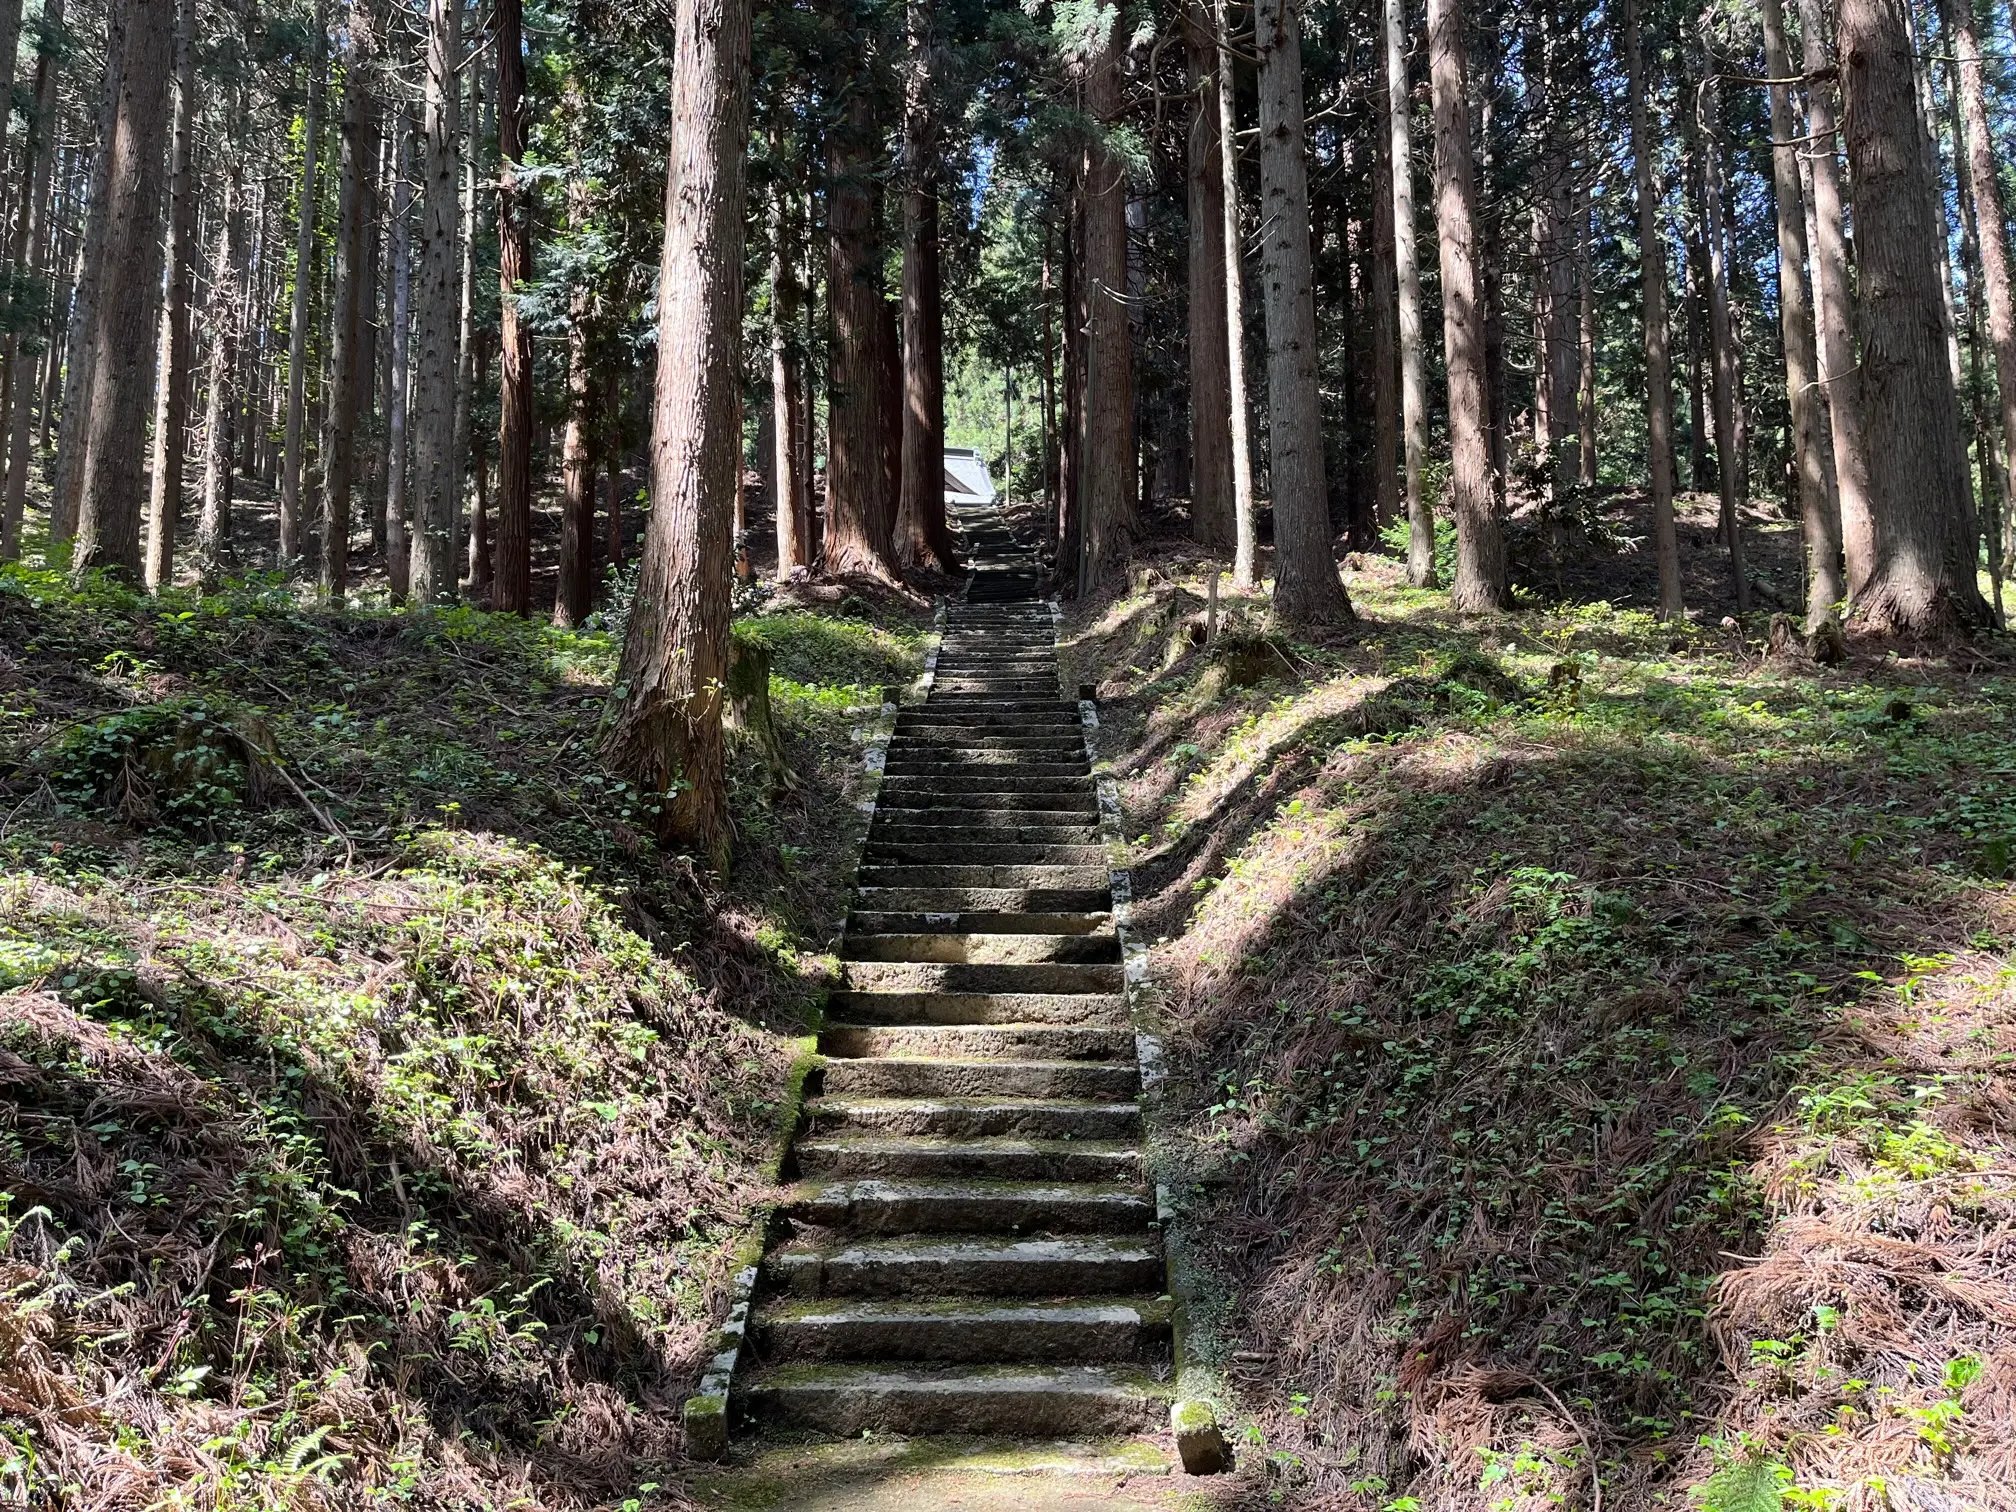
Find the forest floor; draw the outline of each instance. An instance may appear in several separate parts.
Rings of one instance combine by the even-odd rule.
[[[1349,561],[1360,623],[1319,634],[1268,634],[1256,602],[1228,596],[1220,640],[1200,648],[1206,561],[1183,542],[1148,541],[1127,586],[1069,610],[1065,680],[1099,685],[1103,740],[1134,843],[1135,927],[1150,944],[1171,1073],[1155,1150],[1209,1268],[1218,1317],[1203,1320],[1237,1393],[1241,1483],[1259,1504],[1388,1512],[1523,1512],[1544,1507],[2003,1508],[2016,1505],[2016,900],[2015,643],[1998,633],[1952,649],[1858,643],[1840,668],[1767,653],[1765,612],[1734,621],[1709,500],[1686,500],[1682,536],[1694,621],[1679,629],[1650,617],[1653,570],[1636,501],[1620,499],[1601,540],[1551,555],[1526,536],[1517,612],[1459,620],[1382,556]],[[1798,536],[1763,512],[1747,518],[1754,576],[1796,613]]]
[[[649,806],[593,759],[616,652],[609,624],[574,632],[468,609],[395,617],[364,592],[347,613],[321,612],[271,576],[151,598],[14,565],[0,569],[0,1502],[84,1507],[617,1506],[673,1479],[679,1404],[697,1371],[752,1206],[771,1192],[780,1117],[858,850],[859,731],[886,686],[918,673],[929,612],[922,600],[819,585],[750,603],[737,628],[771,647],[773,704],[798,789],[771,793],[758,752],[733,753],[738,867],[722,885],[651,843]]]

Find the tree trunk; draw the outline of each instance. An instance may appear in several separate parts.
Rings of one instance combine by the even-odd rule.
[[[487,449],[476,440],[473,431],[474,400],[479,387],[488,388],[488,333],[476,327],[475,290],[478,190],[483,164],[482,145],[491,128],[484,106],[482,69],[468,68],[469,95],[464,116],[467,125],[462,173],[458,337],[458,356],[454,396],[455,535],[461,537],[464,497],[469,501],[464,577],[472,595],[487,598],[491,580],[491,555],[486,487]]]
[[[724,771],[721,700],[730,655],[729,566],[732,497],[740,467],[739,387],[749,30],[748,0],[678,0],[666,224],[659,290],[658,378],[654,403],[651,518],[619,679],[628,691],[603,747],[607,760],[660,800],[659,837],[664,844],[690,847],[725,874],[731,856]]]
[[[1916,635],[1937,634],[1984,625],[1990,616],[1977,587],[1977,544],[1958,444],[1959,414],[1945,342],[1936,240],[1945,230],[1933,221],[1933,197],[1920,144],[1912,48],[1902,0],[1841,0],[1838,37],[1849,169],[1854,192],[1863,404],[1874,545],[1867,578],[1849,585],[1854,618],[1874,631]]]
[[[44,308],[50,198],[60,122],[57,115],[58,60],[54,49],[63,29],[64,0],[49,0],[44,11],[43,39],[37,60],[32,109],[24,151],[27,160],[22,212],[17,220],[12,252],[12,265],[29,279],[35,291],[35,323],[48,332],[48,311]],[[24,328],[18,323],[7,332],[5,348],[7,371],[12,380],[7,418],[9,433],[4,499],[0,506],[0,561],[18,558],[31,465],[32,423],[40,386],[38,354],[24,350]]]
[[[176,534],[181,508],[187,438],[191,344],[189,304],[193,274],[196,205],[199,189],[194,161],[196,16],[194,0],[178,0],[175,42],[175,98],[170,150],[166,296],[161,326],[144,581],[151,592],[172,584]],[[8,32],[0,25],[0,48],[5,48]],[[0,51],[10,70],[12,51]],[[18,1],[6,9],[18,19]]]
[[[454,432],[459,354],[457,293],[459,192],[461,179],[459,66],[461,50],[459,0],[428,0],[421,198],[413,339],[417,346],[410,379],[409,418],[413,434],[411,473],[415,538],[411,572],[411,595],[422,610],[452,601],[456,592],[455,522],[462,463]]]
[[[129,20],[127,4],[112,0],[107,13],[106,75],[93,139],[99,149],[85,154],[90,164],[84,192],[81,234],[77,239],[69,319],[60,355],[52,359],[52,379],[61,372],[60,426],[52,484],[50,537],[52,544],[71,540],[77,529],[90,412],[87,397],[94,383],[94,348],[91,333],[96,319],[106,238],[112,219],[110,184],[113,154],[105,149],[113,137],[122,98],[122,60]]]
[[[328,0],[316,0],[315,39],[304,119],[304,155],[298,215],[295,263],[289,327],[288,394],[279,514],[279,553],[282,570],[292,573],[301,555],[304,541],[301,499],[308,333],[315,253],[314,228],[319,192],[317,177],[322,108],[327,74]]]
[[[1597,422],[1597,351],[1598,337],[1593,265],[1594,224],[1589,183],[1585,179],[1579,190],[1578,224],[1579,358],[1578,407],[1579,461],[1577,477],[1580,487],[1594,488],[1598,481]]]
[[[1998,391],[2002,453],[2000,473],[2004,479],[2016,475],[2016,293],[2012,293],[2011,260],[1994,136],[1991,130],[1981,49],[1969,0],[1945,0],[1958,60],[1960,104],[1965,124],[1967,170],[1974,201],[1982,290],[1985,300],[1989,344],[1992,350]],[[1988,550],[1998,558],[2005,549],[2001,541],[1990,538]],[[1993,487],[1996,479],[1984,476],[1984,486]]]
[[[1807,275],[1806,211],[1799,167],[1801,133],[1789,84],[1770,85],[1770,116],[1778,250],[1779,298],[1794,467],[1807,562],[1807,630],[1820,628],[1844,596],[1838,508],[1829,485],[1825,435],[1820,407],[1811,291]],[[1782,0],[1761,0],[1766,76],[1778,81],[1792,77],[1792,64],[1786,39]]]
[[[1250,410],[1245,364],[1243,242],[1240,229],[1237,164],[1236,103],[1233,74],[1234,60],[1226,11],[1227,0],[1213,0],[1214,31],[1217,43],[1216,87],[1224,228],[1229,435],[1234,516],[1234,588],[1248,591],[1258,585],[1257,537],[1249,428]]]
[[[1457,563],[1450,603],[1458,612],[1475,613],[1511,607],[1511,591],[1499,506],[1491,470],[1484,318],[1475,259],[1475,178],[1466,93],[1466,64],[1461,0],[1430,0],[1428,24],[1435,131],[1435,166],[1451,452],[1451,503],[1457,526]]]
[[[904,121],[900,477],[892,545],[898,562],[905,566],[944,571],[953,566],[953,545],[945,513],[943,481],[944,404],[943,316],[940,269],[939,140],[932,99],[934,86],[932,15],[928,0],[910,0],[907,6],[908,60]]]
[[[1658,577],[1658,614],[1662,620],[1679,621],[1685,613],[1674,512],[1672,383],[1666,310],[1666,271],[1653,159],[1653,144],[1637,0],[1623,0],[1623,48],[1626,60],[1637,210],[1647,391],[1648,471]]]
[[[1411,107],[1405,57],[1404,0],[1386,0],[1382,8],[1385,69],[1384,126],[1391,163],[1390,211],[1396,280],[1403,468],[1406,509],[1409,523],[1408,582],[1415,587],[1437,586],[1435,532],[1432,504],[1424,495],[1422,481],[1428,423],[1417,230],[1411,140]]]
[[[1304,130],[1300,13],[1285,0],[1256,9],[1263,231],[1261,273],[1268,342],[1269,466],[1275,537],[1275,615],[1290,624],[1332,623],[1354,617],[1331,551],[1318,362]]]
[[[1707,63],[1711,71],[1701,94],[1701,109],[1711,129],[1699,145],[1704,209],[1703,240],[1707,248],[1707,276],[1713,363],[1713,397],[1718,484],[1722,530],[1727,547],[1737,613],[1747,613],[1751,606],[1741,527],[1741,481],[1744,475],[1737,425],[1742,369],[1735,336],[1728,289],[1728,270],[1724,250],[1719,85],[1711,55]]]
[[[1814,234],[1811,247],[1814,284],[1817,363],[1826,398],[1847,589],[1851,597],[1872,572],[1874,541],[1867,452],[1863,438],[1862,379],[1855,352],[1853,296],[1837,150],[1837,123],[1830,74],[1832,65],[1827,46],[1824,0],[1800,0],[1803,68],[1807,76],[1808,142],[1802,154],[1811,175]]]
[[[404,113],[398,119],[394,183],[388,239],[391,282],[390,341],[390,374],[387,399],[385,525],[386,563],[390,593],[394,604],[405,604],[411,588],[410,541],[408,522],[409,465],[408,454],[409,354],[412,270],[410,223],[413,197],[410,179],[414,122]]]
[[[1209,18],[1194,2],[1187,17],[1188,70],[1192,96],[1186,147],[1189,387],[1191,430],[1191,533],[1198,543],[1219,550],[1234,546],[1235,537],[1226,291],[1225,189],[1215,80],[1218,58]]]
[[[506,612],[529,614],[531,593],[531,485],[533,410],[532,333],[521,317],[517,304],[519,287],[532,276],[530,194],[519,178],[525,143],[526,109],[521,0],[495,0],[494,18],[497,67],[498,216],[500,321],[499,458],[494,523],[494,608]]]
[[[593,601],[595,520],[592,390],[589,356],[590,289],[584,282],[576,282],[570,290],[569,307],[566,425],[562,447],[561,540],[553,624],[565,628],[577,627],[589,614]],[[577,147],[569,194],[569,231],[576,236],[585,231],[592,208]]]
[[[77,538],[71,562],[76,575],[99,567],[136,581],[141,577],[141,447],[155,377],[154,338],[161,263],[157,229],[169,111],[168,83],[172,73],[174,10],[165,0],[126,0],[127,23],[114,128],[103,146],[109,165],[101,279],[89,332],[90,386],[86,393]]]
[[[606,398],[606,444],[608,463],[606,490],[607,527],[607,554],[612,567],[621,568],[626,559],[623,514],[623,466],[624,444],[621,387],[618,374],[614,370],[608,376]]]
[[[1422,487],[1422,470],[1426,452],[1428,418],[1411,145],[1410,102],[1406,71],[1403,0],[1384,0],[1385,122],[1392,165],[1392,215],[1401,379],[1402,429],[1406,506],[1409,523],[1408,582],[1415,587],[1437,587],[1433,513]]]
[[[344,115],[339,131],[339,216],[330,313],[329,383],[322,454],[319,584],[323,599],[340,605],[348,591],[352,493],[356,468],[356,441],[364,381],[363,344],[366,235],[373,218],[370,201],[375,165],[376,116],[368,77],[372,21],[361,7],[353,15],[344,88]]]
[[[797,439],[803,423],[804,387],[797,327],[801,311],[797,254],[801,239],[795,213],[795,192],[782,182],[773,186],[770,225],[772,244],[771,280],[772,436],[771,490],[774,504],[778,581],[788,581],[795,570],[809,567],[809,545],[804,528],[804,501],[807,480],[800,473]],[[773,150],[781,154],[781,134],[773,137]]]
[[[218,581],[231,557],[231,469],[243,319],[244,253],[241,236],[243,180],[243,162],[234,157],[228,174],[212,258],[213,275],[206,310],[211,342],[204,430],[204,471],[196,547],[200,577],[206,585]]]
[[[1401,470],[1401,401],[1398,370],[1398,325],[1391,140],[1382,120],[1375,136],[1369,266],[1373,362],[1373,518],[1376,532],[1404,515],[1405,499]]]
[[[1128,551],[1136,519],[1134,397],[1130,322],[1128,317],[1127,178],[1125,165],[1109,149],[1103,132],[1119,117],[1119,63],[1124,34],[1115,14],[1088,55],[1083,74],[1083,105],[1095,133],[1085,150],[1083,296],[1086,312],[1083,470],[1078,592],[1087,595]]]
[[[882,384],[878,359],[883,302],[875,217],[869,189],[875,133],[871,101],[857,91],[847,119],[831,137],[827,218],[829,230],[828,299],[831,323],[828,383],[829,420],[825,570],[831,576],[865,575],[893,582],[889,508],[884,499]]]

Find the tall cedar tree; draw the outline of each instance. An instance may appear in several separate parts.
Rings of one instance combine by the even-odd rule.
[[[1872,552],[1858,580],[1852,559],[1849,589],[1852,617],[1870,630],[1911,635],[1942,634],[1984,625],[1990,616],[1977,584],[1978,543],[1960,443],[1960,416],[1945,332],[1936,241],[1944,231],[1934,220],[1935,197],[1921,144],[1912,42],[1904,0],[1841,0],[1837,38],[1843,97],[1846,151],[1853,194],[1862,406],[1871,504]]]
[[[531,597],[531,520],[533,400],[533,336],[517,305],[521,288],[532,275],[530,191],[521,175],[526,141],[527,115],[522,0],[494,0],[497,95],[499,290],[500,297],[498,474],[493,535],[493,607],[506,612],[529,613]]]
[[[414,347],[407,415],[412,433],[411,484],[413,511],[411,594],[421,608],[450,602],[455,594],[455,520],[462,461],[455,445],[456,386],[459,355],[457,290],[459,198],[461,173],[459,68],[461,48],[459,0],[428,0],[419,245],[413,304]]]
[[[729,584],[734,500],[741,465],[740,395],[746,153],[749,100],[750,0],[677,0],[665,228],[658,289],[658,366],[653,408],[650,525],[619,673],[625,693],[602,748],[612,765],[661,798],[660,842],[690,848],[724,873],[729,865],[731,831],[724,772],[722,692],[730,654]]]
[[[1457,561],[1450,601],[1460,613],[1510,608],[1512,593],[1487,431],[1490,413],[1485,346],[1485,317],[1476,259],[1476,176],[1470,132],[1461,0],[1430,0],[1428,15],[1431,83],[1435,128],[1436,209],[1441,270],[1451,452],[1451,501],[1457,527]]]
[[[1127,168],[1108,143],[1107,131],[1120,120],[1120,58],[1125,41],[1117,10],[1098,12],[1095,34],[1087,40],[1082,77],[1082,105],[1091,125],[1084,153],[1082,202],[1083,248],[1082,266],[1085,331],[1083,478],[1078,587],[1086,594],[1125,556],[1135,531],[1136,452],[1132,343],[1127,292]]]
[[[1226,299],[1225,195],[1216,92],[1217,49],[1208,12],[1193,1],[1184,12],[1191,104],[1186,144],[1188,323],[1192,466],[1191,533],[1198,543],[1218,550],[1233,546],[1235,525],[1231,447],[1231,407]]]
[[[1317,624],[1348,620],[1354,616],[1331,550],[1320,395],[1303,104],[1300,10],[1284,1],[1256,7],[1256,46],[1259,59],[1260,155],[1263,226],[1261,279],[1268,337],[1269,445],[1275,537],[1275,613],[1289,623]]]

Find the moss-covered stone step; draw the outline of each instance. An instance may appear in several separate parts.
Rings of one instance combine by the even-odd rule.
[[[1022,1239],[991,1235],[967,1236],[926,1234],[850,1240],[831,1245],[800,1237],[766,1257],[763,1271],[781,1290],[802,1298],[957,1295],[1043,1297],[1095,1293],[1120,1294],[1159,1289],[1162,1275],[1162,1252],[1154,1239],[1098,1235]]]
[[[976,1180],[901,1180],[863,1178],[806,1180],[791,1191],[785,1210],[793,1220],[858,1234],[897,1234],[915,1232],[1033,1234],[1085,1233],[1122,1234],[1146,1232],[1156,1216],[1152,1193],[1142,1185]]]
[[[1045,759],[1046,753],[984,750],[962,753],[946,750],[919,753],[907,750],[889,753],[885,763],[885,776],[965,776],[1002,774],[1017,777],[1068,777],[1081,780],[1090,774],[1090,764],[1082,755],[1060,759]]]
[[[1066,889],[1028,888],[899,888],[857,886],[854,896],[858,910],[891,913],[943,913],[962,909],[1000,915],[1023,913],[1041,917],[1063,914],[1110,914],[1110,892],[1104,886]]]
[[[882,1053],[868,1058],[838,1058],[829,1060],[822,1073],[825,1094],[861,1097],[969,1097],[982,1096],[1129,1101],[1140,1095],[1139,1067],[1130,1054],[1126,1060],[1013,1060]]]
[[[817,1037],[820,1051],[830,1057],[954,1058],[1045,1063],[1079,1061],[1116,1064],[1138,1079],[1135,1032],[1127,1024],[1097,1025],[1028,1022],[876,1025],[829,1022]],[[826,1069],[829,1087],[835,1075],[852,1064],[836,1058]],[[863,1060],[861,1070],[865,1075],[869,1062]]]
[[[819,1300],[780,1299],[759,1310],[751,1325],[763,1357],[778,1362],[871,1361],[1124,1363],[1154,1360],[1166,1354],[1170,1336],[1172,1304],[1156,1297],[1097,1297],[1056,1300],[975,1299]]]
[[[1067,1099],[995,1097],[926,1098],[867,1098],[848,1095],[814,1098],[806,1107],[807,1127],[816,1135],[854,1133],[921,1135],[967,1139],[1012,1136],[1043,1140],[1117,1140],[1136,1136],[1140,1128],[1139,1106],[1133,1102],[1102,1102]]]
[[[1036,1180],[1129,1183],[1143,1180],[1144,1165],[1139,1147],[1133,1141],[1045,1140],[1011,1137],[965,1139],[875,1135],[801,1136],[794,1149],[799,1170],[807,1176],[945,1179],[976,1177],[1003,1180]]]
[[[1124,995],[1117,991],[1089,993],[1054,992],[972,991],[886,988],[882,990],[840,990],[829,995],[827,1009],[830,1022],[888,1024],[1095,1023],[1119,1026],[1127,1024]]]
[[[1111,934],[918,932],[881,934],[850,929],[842,945],[842,958],[855,961],[874,961],[997,964],[1116,962],[1121,958],[1117,936]]]
[[[1156,1423],[1167,1413],[1172,1389],[1137,1369],[1110,1365],[933,1366],[928,1365],[785,1365],[761,1372],[739,1395],[739,1407],[758,1423],[853,1437],[865,1431],[896,1433],[973,1433],[1044,1437],[1130,1432]]]

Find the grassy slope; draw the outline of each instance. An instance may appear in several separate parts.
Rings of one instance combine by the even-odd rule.
[[[802,792],[773,802],[751,753],[734,764],[741,863],[724,891],[652,845],[638,796],[603,774],[591,754],[613,660],[609,638],[460,610],[419,622],[372,612],[316,615],[270,584],[154,601],[8,569],[0,594],[0,1500],[33,1494],[88,1506],[591,1505],[622,1500],[677,1454],[676,1411],[723,1295],[730,1249],[766,1183],[795,1035],[813,1009],[854,851],[852,707],[918,669],[922,631],[910,610],[849,602],[857,617],[781,611],[741,623],[774,649],[773,699]]]
[[[1865,648],[1845,670],[1770,663],[1734,628],[1673,631],[1600,603],[1456,624],[1377,562],[1352,580],[1365,625],[1251,657],[1267,681],[1242,689],[1184,633],[1200,606],[1199,566],[1174,552],[1144,584],[1074,615],[1071,680],[1097,681],[1136,851],[1137,921],[1154,946],[1177,1084],[1162,1152],[1219,1264],[1246,1427],[1242,1475],[1283,1506],[1452,1511],[1589,1505],[1592,1457],[1609,1506],[1828,1507],[2016,1505],[2016,1283],[2012,978],[2016,781],[2008,746],[2016,670],[2002,641],[1942,661]]]

